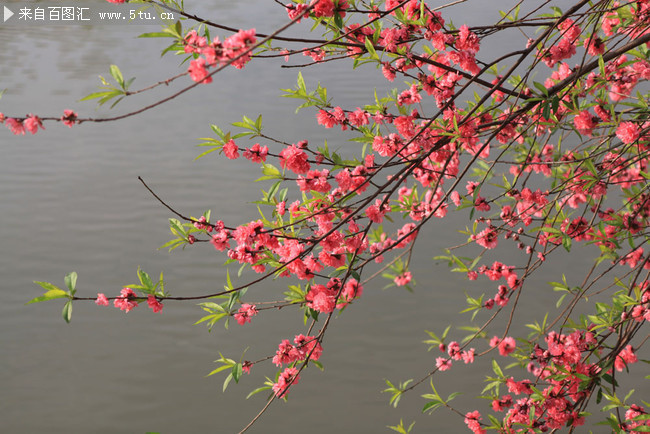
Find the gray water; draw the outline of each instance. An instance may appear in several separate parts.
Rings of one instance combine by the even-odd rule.
[[[279,342],[305,331],[300,314],[284,311],[261,314],[243,328],[233,323],[229,332],[217,325],[210,334],[202,325],[192,325],[202,314],[196,304],[167,302],[161,316],[142,306],[127,315],[113,308],[100,308],[91,303],[76,302],[71,325],[64,324],[60,314],[63,303],[52,302],[26,306],[25,302],[42,293],[33,280],[49,281],[61,286],[66,272],[77,271],[79,296],[114,295],[126,284],[135,282],[138,265],[154,276],[164,270],[166,286],[173,295],[201,295],[222,288],[225,278],[224,257],[207,244],[172,252],[156,249],[170,238],[167,221],[171,215],[137,181],[139,175],[170,204],[185,214],[198,215],[211,208],[215,217],[234,224],[256,218],[255,201],[264,185],[252,183],[260,169],[245,161],[228,161],[215,154],[195,162],[197,138],[211,136],[210,123],[226,128],[230,122],[262,114],[267,134],[292,142],[305,138],[316,144],[327,138],[330,148],[354,147],[341,133],[319,127],[309,108],[294,116],[296,101],[278,97],[281,88],[294,88],[297,69],[280,69],[281,61],[252,62],[242,71],[226,70],[214,82],[141,115],[115,123],[84,124],[71,129],[51,122],[35,136],[15,137],[6,129],[0,130],[0,245],[0,331],[0,431],[10,433],[198,433],[237,432],[264,406],[265,393],[245,401],[245,396],[275,372],[274,366],[255,366],[251,374],[222,394],[222,375],[205,378],[219,352],[236,359],[249,347],[246,358],[254,360],[274,353]],[[276,402],[250,432],[265,433],[387,432],[386,426],[417,419],[416,432],[455,432],[464,430],[462,418],[443,410],[431,417],[420,414],[427,385],[404,397],[398,410],[389,407],[383,379],[398,381],[422,376],[432,369],[438,353],[426,353],[424,329],[440,332],[459,315],[466,291],[482,291],[431,260],[446,246],[462,243],[464,236],[454,232],[470,222],[465,219],[460,227],[451,222],[436,222],[421,235],[412,269],[419,283],[414,294],[396,288],[382,290],[385,280],[366,285],[363,298],[333,322],[324,341],[323,372],[310,368],[291,392],[288,403]],[[109,64],[118,64],[126,77],[136,76],[135,88],[143,87],[185,69],[177,56],[159,57],[164,40],[135,38],[142,32],[158,30],[140,26],[0,27],[0,87],[9,89],[0,101],[0,111],[9,115],[59,116],[69,107],[83,116],[103,117],[147,105],[190,81],[186,78],[171,87],[125,101],[112,110],[76,101],[96,89],[99,74],[108,76]],[[349,63],[302,70],[310,87],[320,80],[340,106],[353,107],[372,101],[372,88],[387,89],[379,71],[371,67],[352,72]],[[286,21],[285,12],[272,1],[213,2],[198,9],[218,22],[268,33]],[[481,368],[487,361],[469,367],[456,365],[447,375],[436,375],[436,386],[444,394],[469,388],[466,412],[479,404],[470,398],[482,390]],[[486,23],[498,16],[493,2],[478,3],[456,18]],[[248,291],[249,300],[281,298],[284,282],[272,282]],[[555,299],[546,290],[522,300],[523,310]],[[573,266],[584,266],[588,260],[572,256]],[[464,336],[459,330],[452,333],[454,340]]]

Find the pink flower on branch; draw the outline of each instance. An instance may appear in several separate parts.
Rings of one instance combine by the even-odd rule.
[[[486,430],[481,428],[480,421],[481,419],[479,410],[478,411],[470,412],[465,415],[464,421],[468,428],[475,434],[485,434]]]
[[[290,367],[285,369],[278,378],[278,382],[273,385],[272,389],[275,394],[278,398],[286,397],[288,393],[288,388],[292,385],[297,384],[300,377],[298,373],[298,369],[294,367]]]
[[[498,345],[498,349],[501,356],[507,356],[513,352],[515,351],[516,345],[514,338],[510,337],[505,337]]]
[[[239,149],[235,143],[234,140],[231,139],[223,145],[223,152],[226,157],[231,160],[239,158]]]
[[[247,30],[240,30],[235,34],[227,38],[223,43],[224,51],[224,59],[221,61],[226,61],[230,59],[234,59],[241,55],[238,59],[233,61],[232,64],[235,68],[240,69],[244,68],[245,64],[251,59],[251,52],[244,54],[250,47],[256,43],[256,33],[255,29],[251,29]]]
[[[299,18],[295,21],[299,24],[308,6],[307,4],[288,4],[285,8],[288,14],[289,19],[293,20]]]
[[[471,236],[471,239],[484,248],[491,249],[495,248],[498,244],[498,233],[495,227],[490,226],[482,231],[478,234]]]
[[[322,285],[316,285],[312,286],[306,296],[307,306],[321,313],[329,313],[333,311],[336,305],[335,298],[336,300],[336,292],[329,289]]]
[[[407,271],[399,275],[394,278],[394,281],[397,286],[404,286],[408,284],[412,280],[412,276],[411,272]]]
[[[620,372],[624,370],[627,365],[635,363],[639,360],[637,357],[632,346],[628,344],[617,356],[615,360],[615,369]]]
[[[13,118],[7,118],[5,121],[5,125],[9,128],[14,135],[25,135],[25,127],[23,123],[23,122]]]
[[[318,361],[323,351],[322,347],[320,343],[315,336],[305,336],[302,334],[295,336],[294,341],[295,346],[298,351],[299,355],[299,360],[305,360],[309,356],[311,360]]]
[[[590,114],[588,110],[584,110],[579,113],[574,119],[574,124],[577,130],[581,133],[591,137],[593,129],[597,126],[597,119]]]
[[[292,363],[300,359],[300,351],[295,347],[291,344],[289,340],[286,339],[281,342],[275,355],[272,360],[275,365],[280,366],[283,364],[287,364]]]
[[[107,306],[109,305],[109,301],[105,295],[106,294],[101,293],[97,293],[97,298],[95,302],[98,306]]]
[[[127,287],[122,289],[121,292],[120,297],[117,297],[114,301],[114,306],[128,313],[130,311],[134,308],[138,306],[137,297],[135,293],[132,289]]]
[[[461,356],[462,358],[464,363],[467,364],[473,363],[475,359],[475,350],[476,349],[472,348],[470,350],[461,352]]]
[[[639,137],[639,129],[637,124],[632,122],[622,122],[618,127],[616,131],[616,135],[622,142],[626,144],[630,144],[636,141]]]
[[[345,306],[349,302],[356,298],[359,298],[363,292],[363,288],[356,279],[350,278],[344,286],[343,290],[339,299],[339,307]]]
[[[64,109],[64,115],[60,118],[63,123],[63,124],[71,128],[76,122],[77,124],[77,113],[71,110],[66,109],[65,111]]]
[[[157,299],[155,295],[151,294],[149,294],[147,299],[147,303],[149,307],[153,310],[154,313],[161,313],[163,308],[163,304]]]
[[[250,148],[246,148],[243,154],[244,157],[254,163],[261,163],[265,162],[267,157],[268,151],[268,146],[261,146],[258,142]]]
[[[258,311],[255,305],[247,304],[242,304],[237,313],[233,314],[235,319],[239,325],[243,325],[251,322],[251,317],[257,315]]]
[[[452,361],[450,359],[443,357],[439,357],[437,358],[436,359],[436,367],[437,367],[439,371],[445,371],[450,369],[452,365]]]
[[[479,51],[480,45],[479,39],[477,35],[469,30],[468,25],[462,25],[459,30],[459,32],[454,43],[455,47],[459,50],[464,50],[468,51],[472,53],[476,53]]]
[[[200,82],[204,84],[212,83],[212,77],[208,77],[208,72],[206,68],[206,59],[201,57],[197,59],[190,61],[190,65],[188,71],[192,80],[196,82]]]
[[[207,45],[207,39],[197,34],[196,30],[191,30],[185,35],[184,42],[185,45],[184,50],[185,53],[197,53],[203,50]]]
[[[306,174],[310,169],[310,165],[308,161],[307,154],[296,145],[289,146],[280,152],[280,164],[282,168],[285,168],[290,170],[297,174]]]

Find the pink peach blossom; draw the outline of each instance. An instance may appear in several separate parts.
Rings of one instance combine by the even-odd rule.
[[[623,143],[627,144],[631,144],[639,138],[639,129],[637,124],[632,122],[622,122],[618,127],[616,131],[616,135]]]
[[[147,299],[147,303],[149,307],[153,310],[154,313],[161,313],[163,308],[163,304],[152,294],[149,294]]]
[[[105,295],[104,293],[98,293],[97,296],[97,298],[95,302],[98,306],[107,306],[109,305],[109,301]]]

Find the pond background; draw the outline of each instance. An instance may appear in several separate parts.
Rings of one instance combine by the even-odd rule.
[[[319,127],[310,108],[293,115],[298,101],[279,97],[283,88],[294,88],[298,70],[279,68],[283,61],[251,61],[243,71],[227,69],[209,85],[200,87],[160,107],[120,122],[78,125],[71,129],[51,122],[35,136],[15,137],[6,129],[0,130],[0,246],[0,349],[0,431],[28,433],[194,433],[239,431],[264,405],[266,393],[244,400],[247,394],[276,372],[273,366],[254,366],[252,374],[222,393],[223,374],[205,378],[220,353],[236,359],[248,347],[247,360],[273,354],[279,342],[305,331],[300,315],[284,310],[261,314],[243,328],[233,322],[229,331],[217,324],[210,334],[202,325],[192,325],[203,314],[195,304],[167,302],[162,315],[154,314],[144,305],[128,314],[77,301],[69,326],[60,317],[61,301],[25,306],[25,302],[42,293],[35,280],[62,285],[66,272],[78,272],[78,296],[116,295],[124,285],[135,282],[138,265],[155,277],[164,270],[166,287],[174,295],[198,295],[217,291],[225,283],[224,257],[207,244],[170,252],[156,249],[170,239],[167,220],[171,215],[137,181],[139,175],[167,202],[185,214],[198,215],[210,208],[214,217],[232,224],[252,220],[258,215],[253,203],[266,185],[251,183],[260,170],[245,160],[230,161],[216,154],[193,162],[199,151],[197,137],[211,137],[210,123],[226,128],[232,122],[262,114],[266,134],[292,142],[304,139],[342,149],[356,146],[339,132]],[[413,295],[399,288],[381,289],[387,281],[374,281],[365,287],[363,297],[330,325],[324,344],[324,372],[309,368],[291,391],[288,403],[277,402],[249,432],[264,433],[309,432],[389,432],[385,426],[417,420],[415,432],[463,432],[462,418],[441,409],[432,416],[420,415],[426,384],[404,398],[397,410],[389,406],[383,379],[395,382],[423,376],[434,367],[437,350],[427,353],[425,329],[441,333],[464,306],[464,293],[493,292],[493,288],[469,283],[432,259],[448,246],[463,243],[464,236],[456,232],[471,222],[465,217],[433,222],[421,235],[411,269],[418,284]],[[118,64],[126,78],[137,76],[132,88],[140,88],[185,70],[177,56],[159,57],[167,39],[136,39],[140,33],[159,30],[156,26],[81,25],[20,27],[0,24],[0,88],[8,90],[0,101],[0,112],[10,115],[60,116],[64,109],[74,109],[81,116],[104,117],[144,106],[189,83],[187,78],[158,91],[123,101],[114,110],[76,101],[97,89],[99,75],[108,76],[109,65]],[[371,102],[373,87],[380,95],[390,88],[373,66],[353,71],[349,62],[302,70],[309,87],[326,86],[336,105],[353,108]],[[216,1],[187,8],[221,23],[268,33],[287,21],[285,11],[271,0],[237,2]],[[462,410],[473,411],[482,386],[485,359],[470,367],[456,364],[450,372],[435,376],[435,385],[444,396],[457,390],[472,390],[457,401]],[[462,4],[445,14],[457,23],[490,24],[499,18],[497,4],[504,8],[515,1]],[[536,311],[544,304],[552,308],[555,298],[540,276],[527,281],[529,291],[521,301],[520,312]],[[590,255],[573,254],[548,265],[550,274],[585,269]],[[279,298],[287,282],[279,280],[248,291],[247,300]],[[496,43],[498,53],[519,48],[522,38],[502,38]],[[514,248],[504,259],[522,260]],[[463,331],[451,331],[451,339],[462,339]],[[293,29],[287,34],[304,34],[304,29]],[[24,2],[7,2],[11,8]],[[94,5],[102,2],[73,2]]]

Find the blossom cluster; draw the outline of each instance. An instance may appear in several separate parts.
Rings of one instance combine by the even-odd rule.
[[[43,121],[39,116],[33,114],[29,114],[23,119],[11,117],[6,117],[4,114],[0,113],[0,123],[4,123],[9,130],[15,135],[25,135],[26,132],[33,134],[37,133],[39,129],[44,130]],[[60,120],[66,126],[71,127],[78,122],[77,115],[74,111],[66,109]]]
[[[294,337],[294,344],[292,344],[286,339],[281,342],[275,356],[273,358],[273,363],[279,366],[286,364],[291,364],[291,366],[285,368],[279,376],[277,382],[273,384],[272,389],[277,397],[286,397],[289,386],[298,382],[299,376],[299,371],[295,366],[295,362],[306,360],[308,356],[310,360],[318,361],[322,353],[322,348],[317,336],[306,336],[301,334]]]
[[[475,349],[471,348],[465,351],[461,349],[460,343],[453,341],[447,345],[443,344],[438,345],[441,352],[447,352],[449,357],[436,357],[436,366],[438,370],[443,371],[449,370],[452,366],[452,361],[462,360],[466,364],[470,364],[474,362],[475,358]]]
[[[581,289],[558,283],[555,288],[575,296],[572,307],[561,313],[549,328],[538,326],[535,340],[507,335],[509,330],[485,341],[502,357],[516,359],[531,375],[520,380],[495,371],[508,393],[493,392],[492,411],[502,414],[502,421],[489,427],[500,432],[546,432],[585,424],[585,405],[604,381],[639,361],[633,336],[650,318],[650,297],[646,280],[650,265],[646,246],[650,224],[650,195],[647,184],[650,161],[650,123],[641,84],[650,80],[649,42],[650,0],[591,2],[589,12],[578,13],[579,4],[565,14],[558,9],[538,22],[542,29],[520,51],[504,55],[501,59],[532,59],[527,73],[538,66],[541,82],[514,74],[515,69],[479,58],[491,34],[513,26],[523,32],[535,19],[517,20],[518,7],[496,27],[452,26],[426,3],[418,0],[387,0],[366,10],[345,0],[317,0],[284,5],[289,18],[296,23],[311,18],[332,42],[293,51],[269,43],[268,50],[288,56],[301,52],[316,64],[348,58],[356,64],[374,62],[386,80],[393,83],[398,76],[407,80],[384,98],[375,97],[371,104],[345,108],[335,104],[321,85],[310,93],[300,75],[297,91],[285,90],[313,110],[317,125],[350,132],[363,147],[362,158],[347,156],[303,140],[293,143],[269,138],[256,128],[253,136],[261,141],[246,148],[238,139],[252,133],[222,134],[217,148],[229,161],[242,157],[262,167],[265,178],[276,182],[259,203],[270,208],[260,219],[232,226],[204,216],[172,229],[183,245],[206,241],[232,261],[257,273],[300,281],[286,301],[273,307],[300,306],[315,325],[319,314],[328,315],[328,322],[313,336],[297,335],[281,342],[271,362],[284,368],[270,388],[277,397],[285,397],[307,362],[322,357],[321,341],[332,313],[357,302],[363,291],[361,276],[367,263],[382,264],[388,254],[401,256],[381,267],[396,286],[410,286],[413,276],[407,265],[419,233],[428,220],[446,218],[451,210],[468,210],[470,223],[462,247],[471,250],[474,257],[449,255],[449,263],[473,281],[486,278],[497,286],[493,296],[468,297],[470,311],[490,317],[482,327],[470,326],[467,341],[489,336],[485,330],[514,297],[525,296],[526,279],[556,250],[593,249],[598,264],[606,261],[631,280],[626,285],[617,277],[613,285],[627,286],[611,305],[597,303],[595,313],[579,325],[571,318],[573,307],[602,277],[594,278]],[[228,63],[241,70],[250,59],[257,41],[255,29],[238,31],[223,41],[192,29],[180,35],[178,51],[191,57],[188,73],[195,83],[210,83],[217,68]],[[455,341],[438,346],[444,356],[436,358],[434,372],[450,370],[454,361],[473,363],[477,353]],[[40,117],[31,114],[24,118],[0,118],[15,135],[43,128]],[[630,432],[644,425],[644,408],[630,405],[619,427]],[[227,311],[242,326],[259,313],[255,304],[243,303],[233,312],[234,293]],[[113,305],[128,313],[141,300],[133,290],[125,287]],[[463,413],[466,426],[474,433],[485,433],[487,424],[477,410]],[[487,255],[499,255],[507,242],[515,243],[521,260],[485,262]],[[475,86],[484,93],[466,104],[458,102]],[[159,297],[148,293],[147,302],[156,313],[163,309]],[[61,120],[69,127],[78,121],[76,114],[67,110]],[[98,293],[96,304],[109,305],[108,297]],[[559,322],[565,324],[557,331],[550,331]]]
[[[127,313],[139,305],[139,301],[141,298],[130,288],[127,287],[122,289],[119,296],[114,298],[114,306]],[[154,294],[149,294],[147,297],[147,303],[154,313],[162,313],[163,305]],[[95,303],[99,306],[109,306],[110,302],[104,293],[98,293]]]
[[[245,30],[241,30],[237,33],[227,38],[222,43],[217,36],[210,43],[205,36],[201,36],[194,30],[190,31],[185,37],[184,41],[184,47],[185,53],[190,53],[196,56],[191,62],[188,71],[191,78],[196,82],[207,84],[212,82],[212,78],[209,73],[208,68],[228,63],[240,70],[251,60],[252,56],[250,49],[256,42],[255,29]]]
[[[280,366],[284,364],[291,364],[297,361],[303,361],[309,356],[310,360],[318,361],[322,353],[322,347],[316,336],[305,336],[301,334],[300,335],[296,335],[292,344],[286,339],[281,342],[272,361],[275,365]]]
[[[397,111],[392,114],[386,105],[369,106],[348,110],[325,101],[316,105],[316,121],[324,127],[361,133],[372,150],[362,161],[336,165],[330,153],[312,149],[306,140],[285,146],[276,154],[280,168],[295,175],[293,179],[303,196],[303,201],[276,200],[273,213],[277,221],[270,224],[258,220],[229,229],[220,221],[205,227],[216,250],[226,251],[229,258],[249,265],[257,272],[266,272],[268,263],[282,264],[279,275],[308,281],[303,304],[316,312],[329,314],[361,295],[356,279],[317,281],[326,271],[350,267],[356,259],[382,262],[384,252],[407,247],[416,239],[420,225],[432,217],[445,218],[450,206],[473,209],[475,226],[467,240],[485,249],[497,250],[501,238],[514,241],[519,249],[543,262],[550,251],[561,245],[568,249],[572,242],[592,243],[613,253],[614,262],[632,267],[646,263],[642,246],[618,253],[623,247],[621,241],[629,232],[638,233],[648,226],[650,207],[646,194],[630,194],[630,189],[642,185],[647,163],[650,122],[633,116],[616,114],[607,107],[629,96],[639,82],[650,79],[648,61],[623,56],[605,65],[604,74],[593,72],[576,77],[574,88],[594,104],[575,108],[569,92],[564,93],[549,115],[541,105],[525,102],[535,94],[527,87],[519,93],[524,102],[474,113],[453,103],[459,88],[482,72],[475,59],[481,48],[481,37],[466,25],[450,33],[440,13],[419,7],[418,2],[386,1],[385,8],[394,16],[427,24],[378,28],[350,23],[345,29],[350,46],[343,49],[346,56],[357,59],[365,55],[368,41],[389,55],[381,62],[383,77],[392,82],[398,74],[418,78],[396,93],[392,101]],[[537,55],[551,70],[544,86],[551,90],[580,71],[566,64],[582,45],[595,58],[605,51],[608,33],[603,38],[586,36],[579,20],[568,18],[557,26],[557,37],[550,46],[536,45]],[[509,186],[497,200],[489,198],[484,182],[467,181],[464,193],[456,186],[464,158],[489,162],[497,148],[512,152],[516,161],[509,165]],[[482,303],[483,308],[505,307],[514,293],[521,289],[528,272],[517,272],[514,266],[495,261],[492,265],[470,266],[466,276],[473,281],[481,275],[492,281],[502,280],[493,296]],[[621,144],[594,156],[594,167],[580,163],[589,156],[588,152],[554,143],[553,133],[565,122],[571,123],[577,133],[589,139],[608,138]],[[562,400],[544,404],[502,399],[500,407],[516,407],[505,420],[519,424],[530,408],[543,413],[546,427],[582,422],[579,413],[556,415]],[[397,196],[378,194],[354,208],[340,205],[354,197],[364,197],[383,164],[403,165],[405,174],[388,179]],[[223,154],[230,159],[239,158],[241,150],[254,163],[266,162],[270,150],[258,143],[246,150],[231,139],[223,144]],[[447,357],[438,357],[435,364],[440,371],[450,369],[453,360],[474,361],[474,351],[457,351],[454,342]],[[313,18],[328,17],[348,6],[343,2],[319,1],[311,12]],[[598,209],[595,204],[617,189],[628,200],[625,209]],[[387,215],[397,212],[410,220],[395,232],[368,230],[384,223]],[[512,357],[518,344],[509,336],[490,340],[501,356]],[[298,360],[295,347],[285,340],[273,360],[278,365]],[[555,180],[557,186],[545,190],[525,183],[518,189],[519,180],[533,175]],[[299,237],[285,231],[286,212],[292,221],[300,221],[311,234]],[[304,51],[317,63],[341,52],[327,47]],[[493,102],[508,101],[500,75],[491,81]],[[189,32],[185,49],[197,53],[208,43]],[[427,97],[432,98],[442,115],[431,119],[421,111]],[[426,54],[411,53],[413,40],[427,41],[433,49]],[[392,278],[397,286],[408,285],[413,275],[405,268]],[[290,19],[298,19],[307,9],[303,3],[286,6]],[[583,215],[555,217],[557,206],[584,211]],[[634,360],[624,348],[616,359],[616,367]],[[472,430],[481,432],[478,413],[465,419]],[[545,378],[558,373],[546,365],[537,373]],[[638,305],[633,312],[635,320],[646,315],[645,306]],[[526,391],[527,382],[513,384],[511,393]],[[638,9],[634,9],[631,26],[639,25]],[[526,138],[539,136],[541,145]],[[582,372],[573,360],[572,371]],[[243,313],[237,321],[250,320]],[[372,11],[369,21],[380,16]],[[603,22],[614,19],[606,13]],[[564,383],[553,387],[575,387]],[[560,365],[555,358],[549,366]]]

